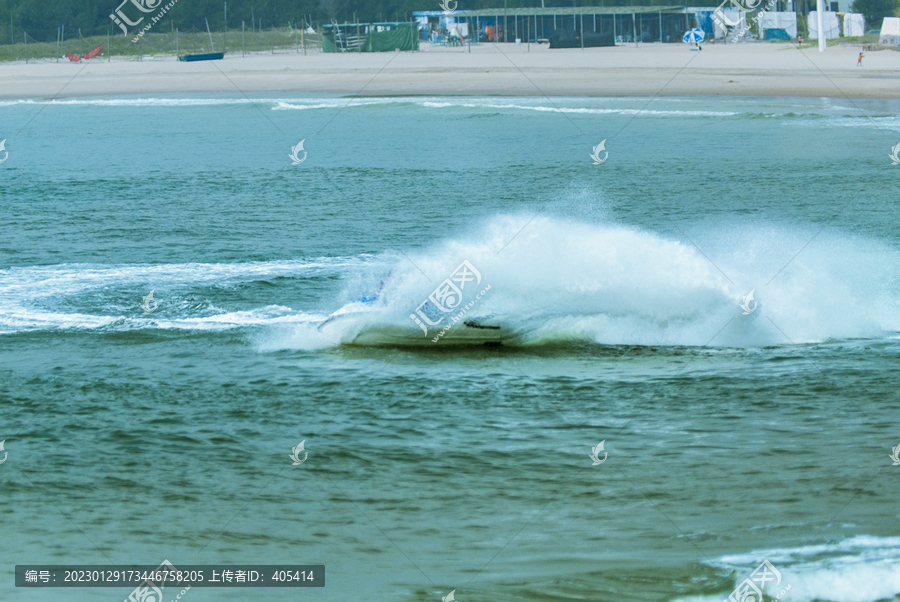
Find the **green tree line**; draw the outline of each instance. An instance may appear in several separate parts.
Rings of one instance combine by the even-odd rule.
[[[227,28],[240,29],[243,22],[247,28],[300,27],[336,20],[340,22],[406,21],[411,18],[412,10],[440,10],[440,0],[231,0],[227,5]],[[0,43],[21,43],[25,31],[31,40],[48,42],[57,40],[58,28],[65,28],[65,39],[92,35],[104,35],[108,30],[114,35],[123,33],[109,18],[123,0],[0,0],[0,37]],[[161,31],[177,28],[182,31],[205,30],[207,18],[211,29],[221,31],[225,25],[225,2],[221,0],[178,0],[154,29]],[[638,5],[685,5],[677,0],[459,0],[458,9],[543,6],[549,7]],[[855,0],[854,9],[865,14],[869,27],[879,27],[882,17],[895,14],[900,0]],[[140,14],[129,1],[122,9],[136,19]],[[168,0],[133,0],[139,2],[165,5]],[[815,8],[814,0],[804,2],[804,9]],[[700,4],[719,4],[715,1]]]
[[[415,10],[441,10],[440,0],[229,0],[227,4],[227,27],[239,30],[243,21],[247,29],[311,25],[333,21],[346,22],[408,21]],[[104,35],[108,29],[113,35],[122,33],[109,17],[123,0],[0,0],[0,43],[22,43],[24,30],[35,41],[56,41],[57,28],[65,27],[65,38],[70,39],[79,35]],[[207,18],[212,31],[221,31],[225,24],[225,2],[221,0],[178,0],[154,29],[165,30],[176,28],[182,31],[205,30]],[[639,5],[667,5],[678,4],[677,0],[543,0],[544,6]],[[457,9],[497,8],[505,5],[510,8],[541,6],[542,0],[459,0]],[[134,19],[141,15],[129,1],[122,9]],[[160,0],[134,0],[154,5]],[[162,0],[163,7],[168,0]]]
[[[869,28],[877,28],[881,26],[882,18],[895,15],[900,5],[900,0],[854,0],[852,7],[853,12],[863,13]]]

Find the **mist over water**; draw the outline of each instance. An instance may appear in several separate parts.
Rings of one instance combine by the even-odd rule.
[[[900,599],[899,482],[889,452],[899,443],[897,359],[900,348],[900,238],[894,169],[886,157],[900,128],[898,102],[824,99],[476,98],[348,98],[275,94],[197,95],[0,102],[0,120],[26,133],[8,140],[0,192],[0,434],[10,458],[0,466],[2,502],[0,569],[24,563],[324,563],[329,584],[310,594],[324,601],[421,602],[455,593],[460,602],[594,600],[721,602],[767,558],[781,573],[782,602],[875,602]],[[480,272],[463,300],[490,286],[465,317],[514,332],[500,347],[464,346],[422,332],[409,316],[465,260]],[[0,599],[44,602],[46,590],[14,589],[9,575],[0,580]],[[295,600],[295,590],[245,589],[235,600]],[[323,327],[331,314],[377,294],[378,301]],[[97,602],[98,589],[66,589],[66,601]],[[187,595],[198,602],[224,599],[222,590],[193,588]],[[287,153],[303,138],[309,157],[292,167]],[[587,156],[605,138],[609,159],[596,167]],[[288,453],[303,440],[310,459],[294,467]],[[595,466],[589,455],[602,440],[609,458]],[[152,312],[140,307],[152,290]]]
[[[745,346],[786,344],[785,337],[759,317],[766,316],[777,323],[794,344],[838,338],[888,337],[900,330],[899,284],[894,276],[900,267],[900,251],[881,242],[856,238],[835,231],[817,235],[815,228],[733,225],[691,228],[708,248],[698,247],[687,240],[662,236],[649,230],[610,223],[588,223],[537,215],[521,215],[492,217],[466,237],[443,241],[427,252],[410,254],[410,261],[428,275],[450,274],[461,257],[473,263],[493,289],[479,305],[477,312],[500,316],[526,333],[522,340],[532,344],[572,340],[631,345],[718,345]],[[397,258],[394,270],[397,283],[387,287],[385,297],[403,313],[412,299],[424,299],[430,291],[411,263]],[[753,289],[762,310],[739,328],[712,337],[737,314],[743,297]]]
[[[579,342],[613,345],[725,346],[742,347],[813,343],[836,339],[891,338],[900,330],[900,251],[887,243],[814,227],[761,225],[699,225],[690,228],[703,246],[636,227],[522,213],[494,216],[471,226],[466,232],[417,251],[389,251],[356,257],[241,263],[132,266],[66,265],[0,270],[0,328],[7,334],[23,331],[81,329],[143,330],[148,329],[214,330],[250,327],[259,349],[318,348],[352,342],[360,330],[385,325],[417,330],[408,315],[465,259],[474,265],[491,289],[472,311],[472,316],[494,316],[520,335],[509,344],[538,345]],[[330,313],[355,298],[372,296],[380,289],[379,302],[368,312],[352,319],[338,331],[323,335],[316,329]],[[289,305],[292,289],[302,289],[323,276],[343,282],[340,292],[329,290],[303,307]],[[132,289],[164,281],[155,297],[164,299],[157,313],[135,316]],[[247,308],[224,307],[217,290],[250,289]],[[749,317],[741,312],[742,299],[754,290]],[[283,287],[274,291],[264,285],[278,279]]]

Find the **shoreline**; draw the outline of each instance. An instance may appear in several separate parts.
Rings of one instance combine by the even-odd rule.
[[[0,100],[190,93],[301,92],[378,96],[654,96],[786,96],[900,99],[900,52],[888,50],[867,52],[862,67],[856,67],[857,46],[834,46],[821,53],[815,48],[799,49],[792,43],[707,44],[702,51],[691,51],[686,44],[651,44],[581,49],[550,49],[545,45],[488,44],[463,48],[428,47],[414,53],[328,54],[229,54],[221,61],[183,63],[170,56],[143,61],[95,59],[89,63],[49,62],[0,64]]]

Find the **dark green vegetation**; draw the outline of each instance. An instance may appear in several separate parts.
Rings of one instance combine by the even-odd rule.
[[[384,21],[407,21],[415,10],[440,10],[440,0],[234,0],[228,3],[227,25],[231,29],[240,29],[243,21],[248,29],[312,25],[334,21],[349,22],[357,19],[363,22]],[[109,16],[123,0],[0,0],[0,44],[23,43],[23,30],[29,34],[29,41],[56,42],[59,27],[65,25],[65,37],[69,39],[81,36],[105,36],[108,30],[122,33]],[[164,32],[176,28],[182,31],[205,31],[207,18],[212,31],[222,31],[225,23],[224,0],[179,0],[153,29]],[[509,8],[540,5],[538,0],[461,0],[458,9],[481,9],[507,5]],[[632,0],[582,0],[578,5],[632,5]],[[543,0],[546,6],[572,6],[571,0]],[[662,5],[678,4],[672,0],[643,0],[639,4]],[[130,1],[123,9],[129,14],[140,14]],[[137,0],[153,7],[159,0]],[[160,7],[167,5],[167,0],[160,3]]]
[[[57,47],[57,41],[35,42],[30,33],[27,48],[22,39],[11,45],[0,45],[0,61],[51,59],[58,57],[66,51],[82,55],[102,44],[104,48],[101,55],[96,60],[107,60],[108,55],[139,58],[150,55],[154,56],[227,51],[240,54],[242,48],[247,52],[302,53],[301,41],[309,49],[321,49],[321,36],[317,34],[306,34],[301,38],[301,30],[288,27],[270,28],[259,31],[244,31],[231,29],[227,32],[215,31],[210,35],[205,31],[174,31],[170,23],[161,23],[134,43],[135,35],[97,35],[79,38],[76,30],[74,39],[67,39]]]
[[[854,0],[852,7],[855,12],[862,13],[870,27],[879,28],[884,17],[893,16],[900,7],[900,0]]]
[[[247,30],[297,29],[335,21],[342,22],[407,21],[414,10],[440,10],[440,0],[232,0],[227,6],[227,27],[238,32],[244,23]],[[123,37],[120,28],[109,18],[123,0],[0,0],[0,44],[23,44],[27,32],[29,43],[47,42],[55,45],[58,37],[68,40],[105,36],[109,33]],[[153,27],[152,32],[205,32],[207,19],[212,32],[223,32],[226,24],[224,0],[179,0]],[[900,0],[854,0],[854,10],[863,13],[871,27],[879,27],[883,17],[894,14],[900,4]],[[572,0],[543,0],[540,4],[535,0],[460,0],[457,7],[461,9],[478,9],[506,6],[510,8],[543,5],[573,7]],[[635,4],[634,0],[576,0],[578,6],[591,5],[613,6]],[[662,6],[682,3],[672,0],[642,0],[637,4]],[[132,0],[147,6],[164,7],[169,0]],[[142,15],[129,1],[122,9],[135,20]],[[798,12],[804,15],[816,6],[814,0],[807,0]],[[128,49],[114,54],[139,54]],[[84,44],[86,52],[97,45]],[[129,35],[139,28],[129,26]],[[14,55],[24,57],[24,49]],[[778,10],[785,10],[780,1]],[[717,0],[705,4],[716,5]]]

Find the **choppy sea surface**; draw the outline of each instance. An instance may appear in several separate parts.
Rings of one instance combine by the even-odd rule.
[[[0,429],[6,457],[0,468],[0,600],[119,601],[131,590],[14,588],[16,564],[325,564],[326,587],[311,589],[190,589],[181,600],[433,601],[453,593],[460,602],[554,600],[704,602],[724,600],[766,560],[779,572],[763,589],[767,600],[846,602],[900,600],[900,468],[890,455],[900,443],[900,169],[889,156],[900,141],[900,101],[766,98],[350,98],[277,93],[0,101],[0,135],[9,157],[0,165]],[[454,345],[452,333],[434,343],[410,317],[466,261],[478,271],[478,288],[491,287],[466,315],[517,333],[501,346]],[[338,308],[375,296],[372,307],[319,328]],[[289,455],[302,440],[307,460],[296,466]]]

